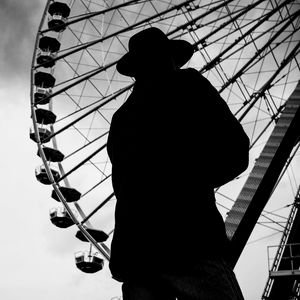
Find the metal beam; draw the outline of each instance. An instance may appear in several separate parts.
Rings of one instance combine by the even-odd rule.
[[[238,260],[261,214],[271,195],[273,189],[288,158],[300,135],[300,83],[299,81],[297,87],[287,101],[284,109],[273,131],[262,152],[256,162],[246,182],[230,212],[229,212],[225,222],[227,234],[231,241],[230,263],[234,266]]]

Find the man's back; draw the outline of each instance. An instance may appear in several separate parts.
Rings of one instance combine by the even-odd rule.
[[[117,200],[114,236],[112,246],[111,269],[114,277],[126,277],[129,273],[153,271],[158,268],[177,269],[177,271],[198,260],[209,255],[220,255],[228,245],[223,221],[216,208],[213,190],[217,185],[226,183],[244,170],[248,163],[248,140],[242,129],[214,88],[194,69],[170,72],[170,77],[145,83],[137,83],[128,100],[114,115],[108,141],[108,151],[113,167],[113,185]]]

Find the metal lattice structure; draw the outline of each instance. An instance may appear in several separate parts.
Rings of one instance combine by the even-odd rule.
[[[300,126],[300,83],[298,83],[295,90],[288,99],[277,123],[255,164],[230,212],[225,222],[227,233],[231,240],[234,254],[232,260],[236,262],[268,200],[285,164],[297,142],[299,141],[300,134],[299,130]]]
[[[300,231],[300,215],[299,211],[300,197],[300,188],[299,186],[295,200],[290,212],[286,226],[281,239],[280,243],[276,248],[276,253],[273,259],[272,265],[269,269],[269,277],[264,290],[262,299],[268,299],[272,300],[286,298],[295,300],[299,298],[300,294],[299,286],[300,248],[299,229]]]
[[[106,151],[106,142],[112,115],[126,100],[134,84],[134,79],[117,74],[115,66],[119,58],[126,53],[129,38],[137,32],[150,26],[160,27],[171,39],[184,39],[193,44],[195,51],[193,57],[185,67],[193,67],[203,74],[217,89],[245,130],[251,140],[249,169],[235,180],[216,191],[217,203],[222,214],[228,213],[226,223],[235,252],[232,262],[236,262],[256,224],[264,225],[258,218],[263,217],[262,212],[284,171],[296,155],[294,147],[297,141],[296,110],[290,114],[291,95],[300,78],[299,62],[300,54],[300,3],[296,0],[259,0],[255,1],[235,0],[189,0],[185,1],[175,0],[134,0],[130,1],[84,0],[56,1],[48,0],[38,30],[32,64],[31,79],[31,107],[33,126],[30,136],[37,145],[42,164],[36,171],[36,177],[41,183],[53,186],[51,197],[63,205],[50,211],[51,222],[59,227],[77,226],[79,230],[76,236],[81,240],[90,243],[90,251],[76,255],[76,266],[86,272],[96,272],[103,267],[103,259],[109,259],[110,251],[109,247],[114,225],[113,216],[115,199],[111,184],[111,167]],[[183,101],[183,113],[188,114],[191,107],[186,107]],[[265,180],[276,170],[277,176]],[[254,213],[251,207],[256,206],[259,201],[259,206]],[[285,127],[288,116],[289,127]]]

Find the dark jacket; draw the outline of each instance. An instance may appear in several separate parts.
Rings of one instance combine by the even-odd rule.
[[[129,98],[113,116],[108,140],[107,149],[112,165],[112,182],[117,201],[115,213],[115,229],[111,249],[110,269],[114,278],[121,281],[130,276],[143,276],[152,272],[169,271],[174,272],[182,270],[206,256],[223,255],[228,243],[223,220],[216,207],[214,195],[214,188],[228,182],[245,170],[248,164],[248,155],[249,141],[241,126],[213,86],[193,68],[173,72],[164,80],[141,83],[137,82]]]

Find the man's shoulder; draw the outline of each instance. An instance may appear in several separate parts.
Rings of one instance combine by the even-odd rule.
[[[178,76],[188,76],[199,77],[199,74],[201,77],[201,75],[196,69],[192,68],[184,68],[186,69],[181,69],[176,72],[180,75]]]
[[[184,68],[186,69],[182,69],[178,70],[178,76],[182,78],[183,79],[189,80],[192,84],[193,82],[195,83],[210,84],[210,82],[197,70],[193,68]]]

